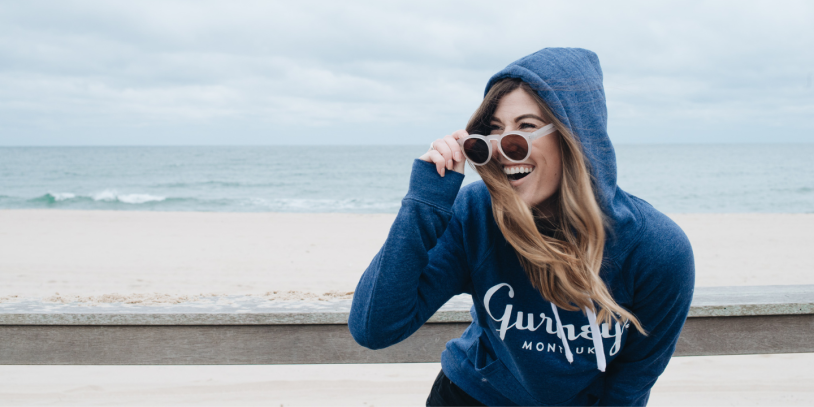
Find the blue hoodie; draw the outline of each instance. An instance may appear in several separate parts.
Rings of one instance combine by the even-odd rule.
[[[433,164],[418,160],[413,164],[409,190],[382,249],[372,261],[356,288],[348,328],[358,343],[374,350],[400,342],[417,330],[453,295],[471,293],[473,321],[460,338],[449,341],[441,357],[443,372],[468,394],[488,405],[646,405],[651,388],[668,363],[689,310],[694,286],[694,260],[689,240],[676,224],[643,200],[626,193],[617,186],[615,154],[606,130],[607,114],[600,64],[595,54],[584,49],[544,49],[511,64],[491,78],[485,90],[503,78],[519,78],[532,86],[566,127],[579,138],[590,165],[598,200],[610,222],[600,274],[616,302],[636,315],[648,333],[645,337],[629,324],[591,324],[591,313],[558,309],[542,297],[528,279],[511,245],[505,240],[492,215],[490,195],[482,181],[460,188],[464,176],[451,170],[440,178]]]

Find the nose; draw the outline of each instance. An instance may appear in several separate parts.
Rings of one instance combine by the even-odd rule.
[[[501,151],[498,145],[498,140],[490,140],[491,145],[492,149],[492,159],[496,160],[497,163],[502,164],[506,162],[505,158],[501,152]]]

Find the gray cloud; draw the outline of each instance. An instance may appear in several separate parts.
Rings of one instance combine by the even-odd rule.
[[[420,144],[463,126],[478,103],[489,76],[513,60],[546,46],[579,46],[598,52],[604,68],[611,136],[617,142],[814,142],[814,90],[810,84],[814,63],[814,6],[804,2],[625,3],[585,2],[331,2],[62,2],[3,3],[0,13],[0,145],[79,144],[266,144],[337,143]]]

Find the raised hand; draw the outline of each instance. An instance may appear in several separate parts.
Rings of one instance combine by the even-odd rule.
[[[418,158],[424,161],[434,163],[440,176],[444,177],[446,171],[451,170],[463,174],[466,160],[457,139],[463,138],[469,134],[465,130],[461,129],[451,134],[436,140],[431,145],[431,149]]]

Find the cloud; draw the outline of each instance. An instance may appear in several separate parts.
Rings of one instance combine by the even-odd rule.
[[[814,92],[812,88],[814,25],[814,6],[806,2],[731,2],[697,3],[669,2],[471,2],[168,2],[66,2],[8,2],[0,6],[0,133],[0,145],[70,144],[216,144],[333,143],[420,144],[463,126],[482,96],[483,87],[490,76],[510,62],[545,46],[579,46],[598,52],[604,68],[611,135],[616,142],[814,142]]]

